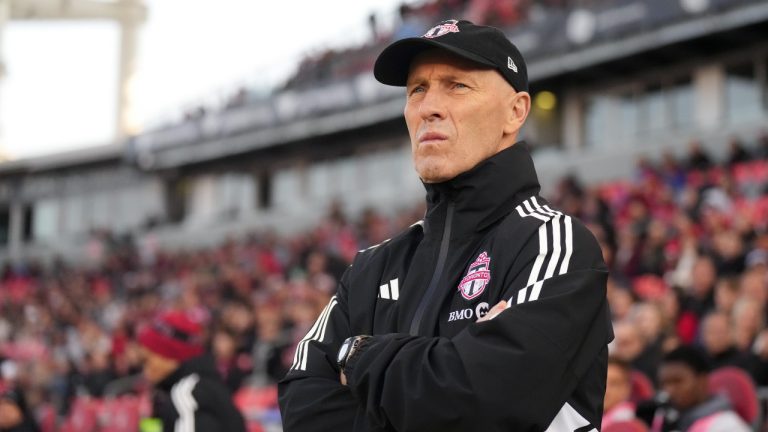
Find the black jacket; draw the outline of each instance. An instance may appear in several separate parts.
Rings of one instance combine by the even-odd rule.
[[[154,416],[162,421],[164,432],[202,432],[219,431],[246,432],[243,417],[232,401],[232,397],[215,368],[211,356],[205,355],[182,362],[179,368],[158,385],[154,400]]]
[[[359,253],[343,277],[337,292],[297,350],[292,368],[278,387],[285,432],[322,431],[558,431],[589,431],[599,429],[605,385],[608,342],[613,338],[605,295],[607,273],[598,244],[588,230],[577,221],[550,208],[538,195],[539,187],[533,163],[523,143],[518,143],[446,183],[426,185],[428,209],[424,220],[390,240]],[[348,388],[340,385],[336,357],[340,345],[349,335],[374,335],[345,366]],[[502,299],[512,305],[491,321],[476,323],[477,318]]]

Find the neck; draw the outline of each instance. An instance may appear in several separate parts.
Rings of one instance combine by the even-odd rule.
[[[427,194],[427,213],[425,219],[425,229],[428,234],[432,228],[439,229],[448,202],[452,203],[455,210],[456,234],[460,235],[482,230],[514,209],[516,205],[529,197],[538,193],[540,188],[531,156],[522,142],[517,145],[512,145],[480,163],[473,168],[447,181],[436,183],[424,183]]]

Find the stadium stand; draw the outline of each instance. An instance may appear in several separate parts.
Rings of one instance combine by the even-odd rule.
[[[237,402],[251,424],[279,424],[274,386],[291,361],[293,345],[301,338],[331,294],[342,271],[358,249],[374,244],[421,217],[418,209],[397,220],[387,220],[372,211],[361,221],[351,222],[337,208],[312,231],[290,238],[264,233],[199,251],[142,253],[130,239],[102,235],[107,260],[98,268],[74,267],[61,263],[48,271],[33,264],[6,267],[2,276],[1,316],[3,369],[16,369],[11,380],[22,389],[43,418],[54,408],[65,430],[124,430],[114,422],[137,424],[145,395],[139,379],[117,386],[109,384],[137,373],[135,326],[160,307],[184,309],[208,324],[211,348]],[[768,274],[768,235],[764,205],[768,183],[768,160],[750,157],[750,161],[687,169],[682,161],[655,166],[641,160],[635,178],[585,187],[572,177],[561,181],[554,202],[585,220],[600,240],[612,271],[609,296],[612,306],[624,303],[612,300],[627,294],[631,305],[613,309],[614,318],[640,329],[641,354],[634,359],[648,358],[644,353],[666,349],[679,343],[700,343],[699,320],[714,309],[730,314],[735,335],[745,317],[739,305],[752,304],[760,314],[745,336],[747,342],[741,352],[750,361],[738,364],[761,386],[768,386],[768,332],[764,320]],[[736,407],[747,406],[750,422],[756,418],[757,396],[736,391],[754,401],[734,400]],[[736,281],[735,299],[727,300],[718,292],[725,281]],[[712,374],[717,388],[732,388],[723,375]],[[645,382],[641,394],[648,398],[650,382]],[[653,304],[658,315],[643,309]]]

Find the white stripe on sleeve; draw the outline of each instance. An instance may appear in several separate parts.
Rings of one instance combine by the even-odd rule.
[[[566,402],[557,414],[545,432],[571,432],[591,424],[569,404]]]
[[[565,274],[568,270],[569,264],[573,250],[573,235],[572,220],[570,216],[565,216],[565,246],[566,250],[565,257],[562,264],[560,269],[559,274]]]
[[[172,402],[178,414],[178,418],[174,427],[174,432],[195,432],[195,412],[198,407],[194,398],[192,392],[199,381],[199,376],[196,374],[192,374],[183,378],[172,387],[171,392],[171,396]]]
[[[529,301],[534,301],[538,299],[545,280],[554,276],[563,274],[567,272],[573,249],[573,240],[572,219],[560,212],[552,209],[547,205],[541,206],[534,195],[516,207],[518,214],[522,217],[534,217],[545,222],[539,228],[538,234],[539,238],[539,253],[535,260],[525,287],[518,291],[516,304],[520,304]],[[548,236],[547,224],[551,221],[552,231],[551,240]],[[530,297],[526,297],[530,288]],[[544,268],[544,275],[540,274]],[[559,260],[563,257],[562,264]],[[512,304],[510,300],[508,307]],[[558,263],[560,267],[558,272]]]
[[[327,319],[331,311],[336,304],[337,303],[336,296],[333,296],[320,315],[308,332],[305,337],[301,340],[297,346],[291,370],[306,370],[307,345],[310,341],[315,340],[322,334],[324,335],[325,327],[327,324]]]
[[[306,371],[308,358],[308,345],[312,340],[316,340],[320,342],[324,341],[325,332],[327,325],[331,312],[337,303],[335,295],[329,304],[326,308],[326,312],[323,318],[319,328],[319,334],[317,334],[312,338],[304,341],[304,348],[302,352],[302,357],[301,361],[300,370]]]

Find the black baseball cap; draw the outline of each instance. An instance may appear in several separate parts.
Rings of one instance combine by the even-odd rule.
[[[528,91],[528,81],[526,65],[522,55],[515,45],[498,28],[476,25],[466,20],[445,20],[430,29],[423,36],[401,39],[389,45],[378,57],[374,66],[374,76],[381,83],[394,86],[405,86],[412,61],[416,55],[428,49],[440,48],[472,61],[494,68],[509,82],[516,91]]]

